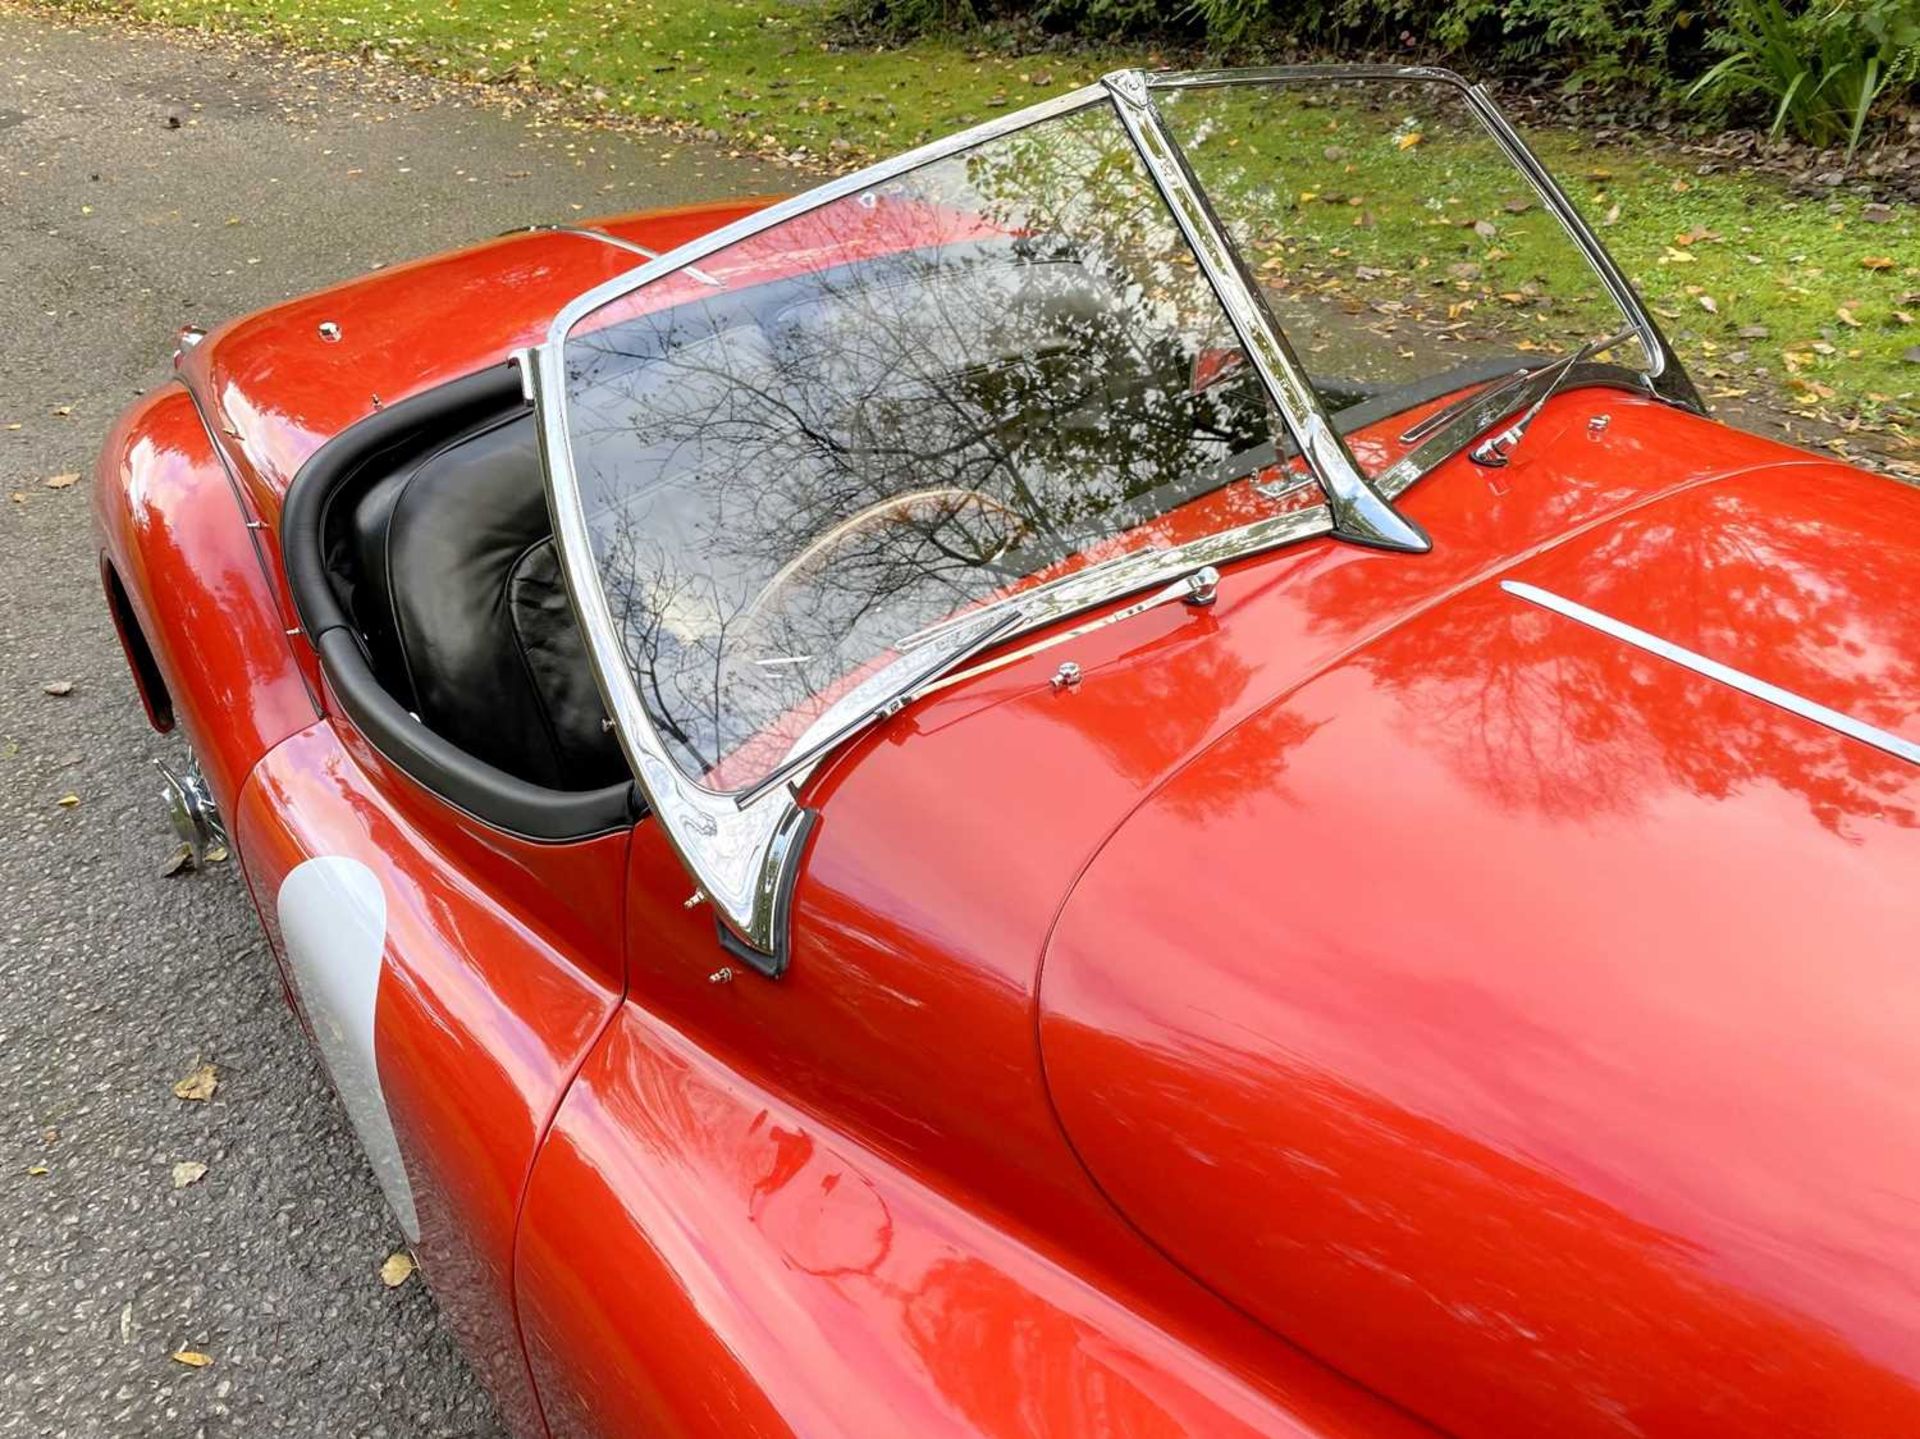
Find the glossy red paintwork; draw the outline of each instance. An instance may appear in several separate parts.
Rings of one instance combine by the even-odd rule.
[[[387,902],[387,935],[376,1031],[379,1070],[419,1211],[422,1236],[416,1249],[461,1340],[518,1433],[542,1432],[515,1325],[512,1265],[515,1225],[534,1154],[563,1090],[619,1001],[617,917],[628,834],[547,849],[495,834],[487,847],[529,866],[519,885],[481,874],[470,836],[443,824],[425,828],[383,793],[325,724],[316,724],[279,747],[255,769],[235,815],[234,835],[267,932],[285,959],[273,898],[294,866],[314,856],[354,857],[376,870]],[[609,923],[592,950],[570,950],[547,926],[554,892],[565,888],[599,899]]]
[[[209,749],[269,929],[279,880],[307,855],[356,854],[380,874],[391,915],[377,1035],[382,1075],[421,1203],[425,1270],[520,1432],[563,1434],[1099,1434],[1522,1434],[1909,1433],[1920,1390],[1920,1114],[1914,769],[1505,594],[1497,581],[1523,578],[1908,737],[1920,738],[1920,494],[1624,394],[1587,389],[1556,398],[1503,472],[1453,460],[1404,498],[1435,549],[1395,556],[1321,540],[1229,565],[1214,608],[1162,607],[925,699],[831,759],[803,792],[821,816],[798,884],[790,974],[711,982],[726,957],[655,825],[575,846],[530,846],[465,819],[393,769],[337,714],[284,607],[271,528],[291,474],[315,446],[374,406],[487,364],[543,334],[554,308],[631,259],[577,236],[535,235],[372,277],[222,330],[188,358],[241,483],[238,502],[176,399],[130,416],[102,478],[102,527],[197,743]],[[173,592],[231,600],[235,653],[201,652]],[[739,212],[716,208],[620,225],[658,249]],[[265,569],[253,564],[242,513],[265,521]],[[1083,668],[1076,690],[1046,683],[1065,657]],[[174,475],[154,516],[130,501]],[[328,712],[317,724],[295,654]]]
[[[242,511],[186,388],[170,384],[125,412],[102,449],[92,493],[103,560],[118,575],[126,600],[167,681],[174,715],[193,743],[216,801],[230,808],[253,764],[273,745],[315,721],[319,708],[301,677]]]
[[[1329,667],[1194,758],[1105,845],[1054,928],[1042,994],[1047,1075],[1069,1133],[1104,1189],[1178,1261],[1280,1331],[1457,1433],[1912,1434],[1920,1425],[1920,1233],[1910,1201],[1920,1193],[1920,907],[1920,769],[1512,597],[1485,580],[1426,609]],[[1913,605],[1920,497],[1830,466],[1738,476],[1646,507],[1519,564],[1510,573],[1904,734],[1920,739],[1920,609]],[[1357,605],[1358,580],[1301,592],[1309,614]],[[1328,875],[1350,876],[1375,898],[1348,905],[1327,894]]]

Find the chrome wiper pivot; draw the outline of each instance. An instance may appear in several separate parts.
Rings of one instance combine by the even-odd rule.
[[[1549,400],[1559,391],[1578,365],[1636,336],[1638,327],[1629,326],[1615,334],[1593,341],[1561,360],[1538,371],[1536,375],[1543,376],[1552,373],[1553,379],[1529,408],[1508,428],[1483,440],[1469,452],[1469,458],[1476,463],[1488,467],[1502,467],[1509,463],[1512,452]]]

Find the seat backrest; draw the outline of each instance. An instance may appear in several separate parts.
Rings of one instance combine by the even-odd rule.
[[[603,724],[604,711],[561,573],[552,537],[531,413],[518,409],[458,436],[407,470],[376,483],[358,502],[352,525],[366,592],[354,607],[374,665],[425,725],[465,751],[530,783],[568,791],[613,784],[627,773],[616,740]]]

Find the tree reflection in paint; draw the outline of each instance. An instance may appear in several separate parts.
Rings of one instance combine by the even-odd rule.
[[[1376,683],[1392,689],[1411,728],[1464,778],[1508,807],[1576,821],[1600,813],[1635,814],[1671,786],[1720,800],[1762,783],[1776,785],[1802,800],[1824,829],[1851,838],[1868,819],[1910,828],[1920,825],[1920,796],[1910,764],[1834,736],[1831,731],[1511,596],[1451,608],[1391,636],[1368,667]],[[1581,603],[1892,732],[1910,729],[1920,688],[1920,616],[1899,597],[1910,592],[1912,563],[1900,550],[1864,540],[1874,530],[1873,491],[1831,490],[1815,506],[1778,479],[1767,493],[1725,485],[1685,496],[1615,525],[1593,541],[1573,580],[1555,581]],[[1339,624],[1371,577],[1355,571],[1330,574],[1311,601],[1324,623]]]

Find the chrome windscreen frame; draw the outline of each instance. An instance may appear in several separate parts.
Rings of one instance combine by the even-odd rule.
[[[797,798],[814,765],[774,789],[735,795],[706,788],[680,770],[648,715],[598,575],[592,536],[571,457],[563,347],[573,327],[605,304],[684,269],[708,286],[726,282],[696,269],[699,261],[747,237],[946,157],[1023,129],[1100,104],[1110,104],[1201,265],[1285,429],[1325,494],[1325,502],[1175,547],[1142,552],[1128,563],[1095,569],[1052,586],[1010,635],[1128,595],[1173,576],[1316,536],[1331,535],[1374,547],[1417,552],[1430,548],[1426,535],[1390,503],[1414,478],[1395,470],[1371,483],[1358,466],[1156,107],[1152,92],[1168,88],[1344,79],[1437,80],[1457,87],[1583,250],[1642,336],[1656,367],[1646,383],[1663,398],[1698,409],[1698,398],[1659,330],[1591,231],[1481,90],[1447,71],[1421,67],[1305,66],[1176,74],[1129,71],[907,152],[765,208],[668,252],[573,299],[553,320],[544,343],[518,355],[535,406],[549,502],[565,583],[580,621],[601,694],[635,778],[697,889],[714,910],[727,951],[773,977],[785,969],[792,885],[814,816]],[[1420,448],[1428,450],[1480,415],[1473,410]]]

